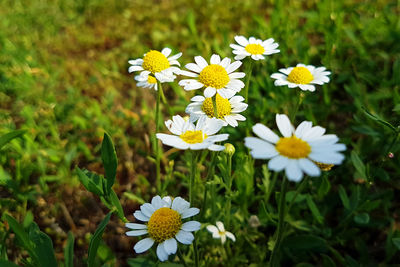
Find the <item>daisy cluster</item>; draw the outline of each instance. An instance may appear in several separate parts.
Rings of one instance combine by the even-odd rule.
[[[129,61],[129,72],[140,72],[135,78],[138,86],[162,91],[161,84],[174,81],[177,75],[186,76],[178,82],[184,90],[189,91],[203,89],[202,94],[193,96],[185,111],[190,117],[173,116],[171,120],[165,121],[165,125],[171,134],[156,133],[156,137],[165,145],[184,150],[201,150],[222,151],[226,147],[218,143],[228,140],[229,135],[218,133],[224,126],[236,127],[247,118],[241,114],[248,108],[247,100],[239,94],[246,84],[241,80],[247,75],[239,70],[244,59],[257,61],[266,59],[266,57],[280,52],[278,43],[272,38],[263,40],[253,37],[235,36],[236,44],[231,44],[232,52],[235,56],[233,61],[229,57],[222,58],[216,54],[212,55],[208,62],[203,56],[195,56],[194,61],[185,65],[186,70],[182,70],[178,61],[182,52],[171,56],[172,50],[166,47],[160,51],[151,50],[141,58]],[[311,176],[319,176],[322,170],[326,170],[342,162],[345,157],[340,153],[347,148],[338,142],[338,137],[333,134],[325,134],[326,130],[322,127],[313,125],[311,121],[304,121],[295,128],[286,114],[276,114],[276,123],[282,137],[279,136],[266,126],[260,123],[253,126],[253,131],[257,137],[246,137],[244,143],[254,158],[269,160],[268,169],[278,172],[284,170],[287,178],[292,181],[299,182],[305,174]],[[175,198],[155,196],[150,203],[143,204],[134,214],[135,218],[145,224],[127,223],[125,226],[133,230],[125,233],[130,236],[149,235],[134,246],[136,253],[142,253],[157,243],[157,256],[162,261],[167,260],[169,255],[177,253],[177,243],[191,244],[194,238],[192,232],[199,230],[201,226],[197,221],[182,221],[199,213],[199,209],[190,207],[190,203],[179,197]],[[318,67],[298,63],[295,67],[281,68],[278,73],[272,73],[271,78],[275,79],[275,86],[299,87],[302,91],[316,91],[316,85],[328,84],[330,72],[324,67]],[[206,227],[213,237],[221,239],[221,244],[225,243],[226,239],[237,240],[233,234],[225,230],[223,223],[218,221],[215,226],[210,224]]]

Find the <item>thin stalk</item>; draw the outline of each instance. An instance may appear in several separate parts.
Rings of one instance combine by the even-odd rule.
[[[284,226],[285,212],[285,200],[287,188],[287,181],[286,176],[284,176],[281,187],[281,191],[279,201],[279,205],[278,224],[276,241],[270,258],[270,266],[274,267],[276,266],[280,266],[279,261],[278,252],[280,248],[280,244],[282,239]]]
[[[213,107],[214,111],[214,117],[217,118],[218,118],[218,113],[216,99],[217,94],[215,94],[212,98]]]
[[[193,204],[194,187],[195,181],[195,175],[196,167],[195,169],[196,163],[196,153],[195,151],[191,151],[191,159],[190,172],[190,176],[189,193],[189,202],[190,202],[192,206]]]
[[[291,201],[288,206],[287,211],[288,212],[289,212],[297,197],[302,191],[306,185],[307,185],[309,180],[309,176],[306,176],[301,183],[297,188],[295,193]]]
[[[213,177],[215,168],[215,160],[217,157],[217,153],[219,152],[211,152],[211,162],[208,169],[209,169],[208,174],[207,172],[205,187],[203,199],[203,203],[200,216],[203,220],[204,219],[205,211],[206,211],[207,199],[208,188],[207,183],[210,179],[210,177]]]
[[[177,252],[179,258],[181,263],[184,267],[187,267],[187,265],[183,257],[182,253],[180,249],[178,249]]]
[[[268,189],[267,195],[265,197],[265,203],[266,205],[269,201],[269,199],[275,186],[277,180],[278,172],[274,172],[272,180]]]
[[[171,117],[173,114],[173,112],[170,107],[168,103],[161,87],[162,86],[159,86],[160,90],[159,88],[161,96],[161,100],[164,106],[165,107],[166,107],[168,113]]]
[[[304,98],[304,94],[300,91],[302,90],[298,90],[296,95],[298,100],[296,104],[295,108],[292,113],[291,116],[291,121],[293,124],[293,122],[296,117],[296,115],[302,103]]]
[[[155,135],[154,136],[155,155],[156,159],[156,183],[157,191],[161,193],[161,184],[160,165],[160,160],[159,143]],[[160,132],[159,131],[160,108],[160,100],[162,89],[161,83],[157,80],[158,88],[157,92],[156,107],[155,121],[156,125],[156,133]]]
[[[251,58],[250,61],[247,73],[246,72],[247,79],[246,77],[245,90],[245,102],[248,103],[248,96],[249,84],[251,79],[253,66],[253,61]]]
[[[231,209],[231,196],[232,178],[231,172],[232,166],[232,155],[228,155],[228,159],[227,174],[227,196],[228,196],[226,208],[226,218],[225,223],[226,221],[226,227],[228,228],[230,227]]]
[[[198,250],[196,238],[193,241],[194,252],[195,262],[195,267],[198,267],[199,265],[199,259]]]

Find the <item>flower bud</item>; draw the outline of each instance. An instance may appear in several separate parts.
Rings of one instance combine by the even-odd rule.
[[[234,156],[233,155],[235,152],[235,147],[231,144],[230,143],[226,143],[225,145],[224,143],[225,148],[224,152],[230,156]]]

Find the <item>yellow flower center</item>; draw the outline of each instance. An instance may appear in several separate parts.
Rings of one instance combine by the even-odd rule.
[[[314,161],[313,162],[323,171],[330,171],[334,165],[335,164],[327,164]]]
[[[156,84],[157,82],[156,78],[152,76],[149,75],[148,78],[148,83],[151,84]]]
[[[245,48],[245,50],[251,54],[255,55],[262,54],[266,51],[265,50],[263,46],[259,44],[248,44]]]
[[[155,50],[151,50],[144,56],[142,66],[144,69],[149,71],[154,74],[155,73],[159,72],[166,69],[170,67],[170,65],[168,59],[160,52]]]
[[[221,119],[230,114],[232,109],[228,99],[226,99],[222,97],[218,94],[216,94],[216,101],[217,115],[219,119]],[[203,112],[210,117],[214,117],[215,115],[213,103],[212,98],[207,98],[203,101],[202,108]]]
[[[207,135],[200,130],[194,130],[196,131],[189,130],[184,133],[180,135],[180,138],[187,143],[192,144],[198,143],[202,143],[204,139],[208,138],[207,137]]]
[[[230,80],[230,79],[225,68],[219,65],[213,64],[207,66],[200,72],[199,77],[199,81],[207,87],[212,87],[218,89],[220,89],[226,86]]]
[[[179,231],[181,227],[182,223],[181,217],[179,213],[172,209],[166,207],[162,207],[154,212],[150,218],[147,225],[149,236],[158,243],[161,243],[166,240],[174,237]]]
[[[295,67],[290,73],[287,78],[288,81],[292,83],[299,84],[307,84],[313,80],[314,78],[310,71],[305,67]]]
[[[295,159],[306,158],[309,154],[311,152],[311,148],[309,144],[306,142],[300,139],[295,136],[290,136],[292,137],[287,137],[279,138],[281,139],[277,142],[276,147],[277,151],[282,155],[289,158]]]

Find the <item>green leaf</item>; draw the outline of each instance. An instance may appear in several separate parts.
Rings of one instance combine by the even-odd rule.
[[[360,213],[362,214],[358,214],[354,216],[354,221],[359,224],[368,224],[370,220],[369,214],[367,213]]]
[[[321,199],[323,197],[330,191],[331,185],[329,181],[325,175],[323,175],[321,179],[321,181],[320,185],[318,189],[318,195]]]
[[[111,188],[110,198],[111,202],[115,208],[116,208],[118,217],[125,222],[127,222],[127,220],[124,215],[124,212],[118,197],[116,193]]]
[[[6,260],[0,259],[0,266],[5,267],[20,267],[20,266],[12,262]]]
[[[88,259],[87,263],[89,267],[90,267],[94,266],[94,262],[97,252],[100,242],[102,239],[102,235],[110,219],[112,213],[110,211],[99,225],[96,230],[90,241],[88,253]]]
[[[369,118],[374,120],[389,128],[395,132],[396,134],[397,132],[397,131],[396,127],[395,127],[388,122],[384,120],[377,115],[374,115],[368,111],[365,107],[362,107],[362,108],[364,112]]]
[[[342,185],[339,185],[339,195],[343,205],[347,210],[350,210],[350,202],[346,192]]]
[[[11,216],[7,214],[3,214],[3,219],[5,219],[8,223],[11,229],[15,234],[17,238],[22,244],[22,245],[29,253],[31,257],[35,260],[37,259],[37,256],[34,250],[34,245],[31,241],[28,235],[24,230],[22,226]]]
[[[123,195],[127,198],[134,201],[138,202],[139,204],[143,204],[147,202],[142,198],[136,195],[129,192],[124,192]]]
[[[397,249],[400,250],[400,238],[398,237],[394,238],[392,238],[392,242]]]
[[[307,195],[306,199],[308,207],[309,207],[311,211],[313,216],[317,221],[318,223],[322,224],[324,219],[321,215],[315,203],[312,199],[310,195]]]
[[[4,135],[0,136],[0,149],[6,144],[13,139],[23,135],[26,131],[27,130],[14,130]]]
[[[366,170],[366,168],[364,164],[356,152],[353,150],[351,153],[351,160],[354,166],[359,173],[361,176],[362,174],[362,178],[367,179]]]
[[[104,133],[104,136],[101,149],[101,156],[105,171],[105,176],[107,180],[106,185],[106,193],[110,195],[110,190],[113,185],[115,181],[117,168],[117,158],[114,145],[113,144],[110,136],[106,133]]]
[[[321,254],[322,260],[323,258],[322,264],[323,262],[322,266],[327,267],[336,267],[336,265],[332,258],[325,254]]]
[[[65,263],[65,267],[73,267],[74,249],[74,240],[75,240],[74,236],[72,232],[69,232],[65,248],[64,249],[64,255]]]
[[[299,235],[295,236],[289,236],[284,239],[281,246],[282,248],[287,249],[301,251],[307,251],[322,252],[326,252],[328,251],[328,247],[327,242],[323,239],[319,237],[312,235]]]
[[[152,267],[156,265],[156,263],[146,258],[131,258],[127,260],[127,264],[132,267]]]
[[[38,266],[45,267],[52,267],[57,266],[57,262],[55,256],[53,245],[51,238],[46,234],[43,231],[42,233],[36,224],[37,223],[32,223],[30,227],[30,230],[29,235],[31,239],[35,245],[34,249],[37,256],[37,258]]]
[[[101,196],[104,194],[103,191],[103,185],[102,187],[103,182],[103,178],[100,176],[96,174],[90,172],[86,170],[81,170],[81,169],[77,167],[76,170],[79,179],[87,190],[97,195]]]

